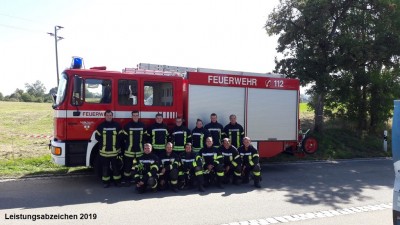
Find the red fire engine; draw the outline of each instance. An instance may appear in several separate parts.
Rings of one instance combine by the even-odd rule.
[[[299,80],[286,78],[281,75],[275,74],[250,73],[233,71],[198,68],[180,67],[141,63],[135,68],[126,68],[122,72],[112,71],[107,71],[105,67],[97,67],[89,69],[81,69],[81,58],[74,58],[70,69],[65,70],[60,77],[58,90],[54,106],[54,138],[51,142],[52,159],[57,164],[68,166],[95,166],[98,153],[97,142],[94,137],[94,132],[98,124],[104,121],[104,111],[108,109],[114,111],[114,119],[123,126],[131,119],[131,111],[136,110],[140,112],[141,121],[147,125],[153,124],[156,113],[162,113],[166,124],[172,129],[175,117],[180,116],[184,118],[189,129],[194,129],[197,117],[208,123],[210,114],[215,112],[218,116],[218,122],[224,125],[229,124],[229,115],[233,114],[237,115],[237,122],[243,125],[246,135],[252,139],[252,143],[259,151],[260,157],[272,157],[283,152],[300,153],[314,153],[317,149],[317,141],[310,136],[306,137],[300,133],[299,116]]]

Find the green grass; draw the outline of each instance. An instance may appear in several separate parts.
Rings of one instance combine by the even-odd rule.
[[[44,172],[49,171],[54,172],[60,170],[60,172],[66,170],[57,166],[50,162],[50,152],[48,148],[49,138],[33,138],[28,135],[53,135],[53,111],[50,103],[36,103],[14,102],[6,102],[0,101],[0,113],[3,117],[0,121],[0,177],[18,176],[37,173],[41,171]]]
[[[313,111],[311,110],[313,109],[309,108],[308,103],[300,103],[299,108],[300,113],[311,112]]]
[[[38,157],[25,158],[21,158],[6,160],[0,160],[0,177],[6,178],[23,177],[29,177],[47,174],[59,175],[68,174],[78,173],[82,172],[86,172],[90,169],[83,167],[70,168],[62,166],[57,165],[52,162],[50,154],[46,154]]]
[[[32,135],[52,135],[53,131],[53,111],[50,103],[35,103],[13,102],[4,102],[0,101],[0,115],[2,115],[2,119],[0,121],[0,160],[7,159],[13,159],[23,157],[34,157],[42,155],[49,152],[48,147],[49,139],[43,138],[32,138],[27,136]]]

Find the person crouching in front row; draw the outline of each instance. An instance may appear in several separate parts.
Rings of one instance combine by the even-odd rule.
[[[136,165],[134,169],[135,171],[134,179],[136,184],[136,188],[139,193],[143,193],[147,190],[152,190],[153,192],[157,191],[157,185],[158,181],[157,181],[159,166],[159,159],[152,151],[152,145],[147,142],[144,146],[144,154],[137,159]]]
[[[178,171],[180,163],[180,162],[179,158],[177,154],[173,152],[173,145],[171,142],[167,142],[165,146],[165,152],[163,152],[160,156],[160,160],[159,183],[159,188],[160,190],[164,190],[168,188],[169,187],[172,191],[177,192],[178,176]]]

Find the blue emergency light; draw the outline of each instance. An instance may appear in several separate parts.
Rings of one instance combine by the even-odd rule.
[[[81,69],[83,65],[83,58],[75,56],[73,56],[72,59],[71,65],[71,69]]]

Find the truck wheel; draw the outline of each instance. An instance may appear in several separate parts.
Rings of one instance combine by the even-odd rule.
[[[304,152],[308,154],[312,154],[316,152],[318,148],[318,142],[315,137],[307,136],[302,142],[302,148]]]

